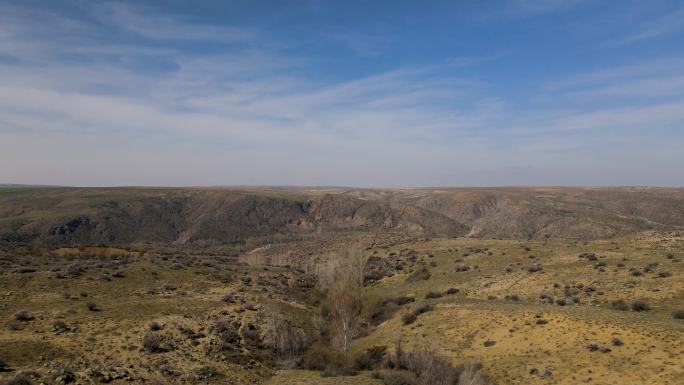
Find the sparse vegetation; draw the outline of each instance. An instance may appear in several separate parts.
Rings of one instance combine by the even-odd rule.
[[[427,293],[426,292],[425,298],[427,299],[431,299],[440,298],[444,295],[440,292],[431,291]]]
[[[54,383],[56,377],[72,374],[78,381],[98,383],[151,383],[183,379],[191,383],[220,383],[245,379],[250,383],[374,383],[423,385],[428,383],[471,384],[508,383],[553,382],[580,366],[592,370],[592,375],[580,371],[576,381],[608,375],[623,383],[640,383],[633,373],[634,364],[643,367],[644,377],[655,383],[673,383],[676,370],[647,357],[668,357],[682,334],[674,328],[684,316],[684,311],[672,309],[682,288],[682,264],[675,261],[684,244],[683,237],[658,229],[594,241],[545,237],[546,232],[516,240],[506,236],[506,221],[495,237],[488,237],[488,223],[483,222],[484,234],[469,237],[397,233],[389,229],[379,234],[350,225],[345,231],[329,230],[338,224],[297,221],[309,207],[287,193],[276,205],[296,205],[287,231],[258,219],[269,236],[250,235],[250,239],[229,243],[208,239],[196,240],[191,229],[187,243],[140,241],[118,249],[102,245],[46,243],[38,237],[34,246],[0,241],[0,277],[3,299],[0,315],[6,320],[0,334],[0,354],[12,371],[0,373],[0,381],[7,381],[24,372],[33,383]],[[273,202],[270,191],[254,199],[251,191],[215,204],[217,213],[234,199],[247,199],[257,213]],[[162,189],[152,201],[136,192],[129,203],[147,211],[174,201]],[[530,366],[511,359],[512,348],[524,350]],[[220,222],[227,227],[243,215],[232,213]],[[40,352],[43,360],[30,361],[22,357],[30,352]],[[76,346],[85,363],[69,359]],[[552,359],[561,345],[567,360]],[[31,321],[15,316],[26,306]],[[312,225],[320,226],[320,234],[306,235]],[[484,362],[464,361],[464,357],[480,357]],[[646,328],[625,329],[625,325],[650,325]],[[178,208],[189,198],[180,192]],[[403,192],[397,191],[392,199],[401,202]],[[432,218],[424,218],[423,228],[429,229]],[[303,232],[290,238],[289,227]],[[397,355],[396,338],[405,344]],[[649,350],[650,355],[635,354],[635,349]],[[273,206],[273,219],[281,206]],[[339,379],[320,376],[352,376]],[[194,199],[204,199],[200,190]]]
[[[413,312],[409,312],[411,313],[407,313],[402,316],[402,322],[405,324],[403,325],[407,325],[411,324],[416,321],[417,317],[417,315]]]
[[[616,300],[611,302],[611,305],[614,309],[622,311],[626,311],[630,309],[630,306],[623,300]]]
[[[148,326],[149,330],[154,331],[158,331],[164,329],[164,324],[160,322],[156,321],[153,321],[148,324]]]
[[[636,300],[631,303],[631,309],[634,311],[640,312],[650,310],[650,306],[644,301],[638,300]]]
[[[26,310],[22,310],[15,313],[14,318],[15,320],[20,321],[26,322],[34,320],[34,316],[29,312]]]
[[[144,349],[148,352],[153,353],[159,353],[164,351],[161,344],[161,338],[156,334],[152,333],[148,333],[143,336],[142,341],[142,345]]]

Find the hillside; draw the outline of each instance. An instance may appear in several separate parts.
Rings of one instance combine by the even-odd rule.
[[[0,239],[50,245],[91,245],[95,244],[126,245],[137,243],[222,244],[253,242],[259,243],[327,236],[341,232],[369,232],[386,231],[414,235],[458,236],[467,234],[472,237],[531,239],[560,238],[583,240],[608,238],[621,234],[653,229],[668,230],[684,229],[684,189],[632,188],[536,188],[377,190],[351,189],[239,189],[45,188],[25,188],[14,186],[5,188],[0,195]]]
[[[0,194],[0,233],[6,241],[30,242],[41,245],[127,245],[135,243],[217,244],[240,243],[256,239],[265,242],[296,239],[307,236],[324,236],[341,232],[371,232],[384,231],[451,236],[463,235],[469,231],[467,227],[442,214],[398,201],[365,200],[341,194],[319,194],[270,191],[138,189],[91,189],[15,188]]]

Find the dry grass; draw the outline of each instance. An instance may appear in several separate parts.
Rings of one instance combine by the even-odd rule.
[[[617,383],[676,384],[682,373],[684,322],[672,316],[684,302],[684,264],[666,255],[684,255],[684,239],[666,234],[644,233],[635,236],[587,243],[556,241],[481,240],[464,238],[423,240],[394,238],[365,251],[382,257],[402,249],[414,249],[419,257],[416,266],[428,266],[429,279],[407,280],[410,271],[399,272],[363,289],[367,300],[409,296],[417,301],[404,305],[351,344],[352,353],[383,345],[391,349],[399,336],[407,350],[424,343],[431,343],[456,366],[471,358],[478,359],[497,383],[562,384],[589,383]],[[25,370],[43,372],[55,365],[86,361],[85,367],[74,367],[77,376],[84,376],[88,368],[111,366],[123,368],[150,381],[160,377],[164,383],[254,383],[270,377],[266,384],[382,384],[366,372],[350,377],[322,378],[319,372],[292,370],[274,372],[263,365],[225,360],[232,352],[216,352],[209,343],[217,337],[209,329],[216,319],[228,318],[261,326],[259,315],[272,303],[305,331],[315,328],[311,309],[289,285],[296,281],[287,268],[276,268],[198,265],[175,268],[172,261],[164,262],[139,254],[131,263],[121,266],[125,277],[103,280],[99,269],[89,269],[79,276],[59,278],[49,269],[58,261],[36,256],[33,273],[16,273],[9,269],[0,271],[0,324],[0,357],[14,372],[0,372],[0,380],[8,379]],[[269,253],[304,256],[319,251],[332,255],[350,239],[341,237],[335,243],[303,242],[270,248]],[[142,342],[144,334],[156,332],[171,349],[158,353],[145,352]],[[615,310],[610,303],[621,300],[630,305],[634,300],[648,303],[649,311]],[[401,316],[427,304],[435,308],[419,315],[414,322],[404,326]],[[566,301],[565,306],[541,303],[538,298],[540,292]],[[589,342],[610,346],[611,352],[589,351],[586,347]],[[281,290],[274,282],[262,283],[264,277],[274,277],[285,274]],[[25,309],[34,319],[18,322],[13,315]],[[252,280],[223,280],[225,274],[239,277],[246,273]],[[596,253],[597,262],[577,257],[584,252]],[[454,265],[461,262],[471,267],[469,271],[455,272]],[[529,273],[526,268],[534,264],[544,266],[541,272]],[[88,302],[96,303],[102,311],[92,312],[85,307]],[[460,290],[441,297],[427,293],[444,293],[452,287]],[[200,380],[195,375],[214,372],[219,373]],[[644,273],[636,277],[628,273],[631,267]],[[226,293],[234,293],[230,302],[221,301]],[[165,283],[173,283],[176,290],[165,290]],[[643,272],[644,267],[656,261],[650,272]],[[165,326],[150,331],[152,322]],[[488,250],[484,252],[465,252],[468,248]],[[604,272],[593,265],[604,261]],[[670,274],[662,278],[661,270]]]

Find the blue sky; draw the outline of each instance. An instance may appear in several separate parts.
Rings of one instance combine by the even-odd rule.
[[[335,185],[375,187],[535,185],[684,185],[684,2],[678,1],[511,0],[507,1],[254,1],[138,1],[132,2],[0,0],[0,182],[73,185]]]

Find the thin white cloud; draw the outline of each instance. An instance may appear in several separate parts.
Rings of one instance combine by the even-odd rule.
[[[684,31],[684,8],[680,8],[646,21],[635,27],[636,31],[611,43],[615,45],[624,45],[639,42],[677,33]]]
[[[116,3],[106,3],[86,8],[97,19],[101,22],[133,33],[146,38],[161,40],[186,40],[213,41],[225,43],[234,43],[257,42],[258,34],[252,29],[241,27],[210,25],[204,25],[187,20],[157,13],[155,10],[142,7],[134,7],[128,4]]]
[[[19,62],[0,62],[0,163],[17,165],[0,168],[0,181],[32,183],[177,185],[182,184],[293,184],[376,185],[523,184],[553,183],[552,170],[572,169],[572,156],[590,160],[597,143],[609,143],[617,131],[628,137],[606,161],[597,160],[596,170],[619,170],[613,162],[625,159],[627,153],[637,153],[662,171],[652,181],[661,184],[679,173],[657,156],[661,149],[642,146],[649,134],[643,128],[675,129],[684,126],[684,99],[675,91],[684,79],[677,60],[657,61],[565,78],[532,93],[553,102],[511,100],[495,93],[496,88],[480,79],[461,76],[459,70],[498,58],[457,58],[438,65],[396,69],[344,81],[323,81],[307,74],[309,58],[281,51],[279,39],[251,33],[224,38],[217,30],[231,34],[232,28],[199,24],[168,15],[148,14],[145,9],[114,5],[119,14],[93,22],[68,20],[48,13],[30,16],[14,9],[10,22],[1,27],[5,37],[0,52],[14,55]],[[231,48],[214,54],[190,52],[170,43],[183,39],[226,44]],[[102,25],[127,31],[145,39],[123,42],[101,38]],[[629,104],[602,104],[601,98],[629,100]],[[508,169],[531,171],[518,173],[519,183],[505,174]],[[683,141],[681,135],[669,138],[667,146]],[[55,39],[47,39],[40,29],[53,30]],[[658,96],[660,100],[643,100],[638,93]],[[590,109],[579,99],[594,98]],[[543,173],[529,167],[543,163]],[[239,44],[256,38],[259,44]],[[151,32],[149,22],[161,28]],[[152,71],[139,64],[155,65]],[[558,1],[548,7],[562,7]]]
[[[570,11],[587,2],[587,0],[511,0],[502,2],[487,2],[486,12],[481,14],[478,19],[481,21],[495,21],[501,19],[513,19],[526,18]]]

